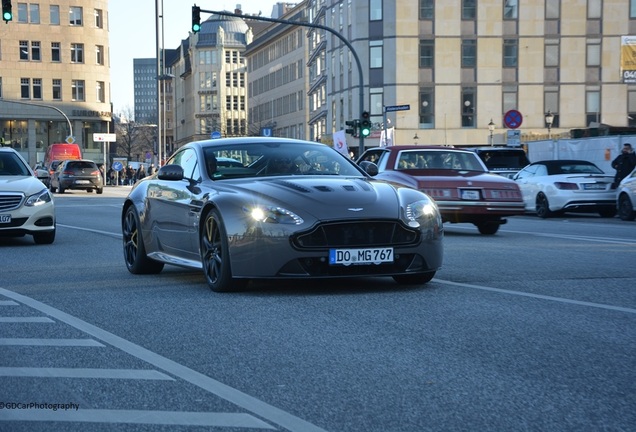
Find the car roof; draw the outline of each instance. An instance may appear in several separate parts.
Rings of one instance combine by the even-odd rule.
[[[531,165],[542,164],[548,166],[559,166],[569,164],[582,164],[595,165],[595,164],[589,161],[583,160],[575,160],[566,159],[562,160],[546,160],[533,162]]]

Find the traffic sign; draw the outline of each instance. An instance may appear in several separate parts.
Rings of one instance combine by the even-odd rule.
[[[404,105],[400,105],[390,106],[386,106],[385,109],[386,112],[390,112],[406,110],[410,110],[410,105],[408,104]]]
[[[217,139],[221,138],[221,133],[218,131],[213,131],[211,134],[211,139]]]
[[[272,128],[267,127],[263,127],[262,129],[261,127],[261,136],[266,137],[271,137],[273,136],[273,132]]]
[[[73,136],[69,135],[66,139],[65,141],[66,143],[71,144],[75,143],[75,138]]]
[[[114,161],[112,165],[113,170],[120,172],[123,168],[123,164],[119,161]]]
[[[504,118],[504,122],[505,126],[511,129],[516,129],[520,127],[523,121],[522,115],[519,111],[515,110],[510,110],[505,113]]]
[[[93,133],[93,141],[98,142],[116,142],[116,134],[106,133]]]

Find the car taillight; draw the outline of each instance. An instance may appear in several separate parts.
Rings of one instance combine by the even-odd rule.
[[[101,176],[101,172],[98,170],[94,170],[96,171],[91,172],[91,175],[97,176]]]
[[[555,182],[554,184],[557,189],[564,190],[575,190],[579,189],[579,187],[576,183],[560,182]]]
[[[72,175],[76,174],[72,171],[71,171],[66,170],[62,172],[62,174],[67,175]]]

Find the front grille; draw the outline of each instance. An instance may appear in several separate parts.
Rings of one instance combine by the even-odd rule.
[[[24,194],[8,193],[0,193],[0,211],[8,211],[16,209],[20,207],[24,198]]]
[[[410,245],[419,243],[420,231],[417,229],[413,229],[395,221],[348,221],[344,222],[321,223],[307,232],[299,233],[292,237],[292,243],[296,248],[305,250],[338,247],[376,247],[390,245]]]

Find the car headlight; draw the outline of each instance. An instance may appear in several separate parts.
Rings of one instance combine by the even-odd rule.
[[[427,199],[423,199],[411,203],[406,206],[406,218],[410,221],[416,221],[424,217],[431,217],[438,216],[439,214],[436,204],[431,200]]]
[[[26,206],[34,207],[48,203],[52,201],[51,193],[47,189],[43,189],[37,193],[28,197],[25,202]]]
[[[272,206],[255,206],[253,207],[244,207],[244,211],[250,215],[250,217],[256,221],[268,223],[300,225],[304,222],[302,218],[289,210],[280,207]]]

